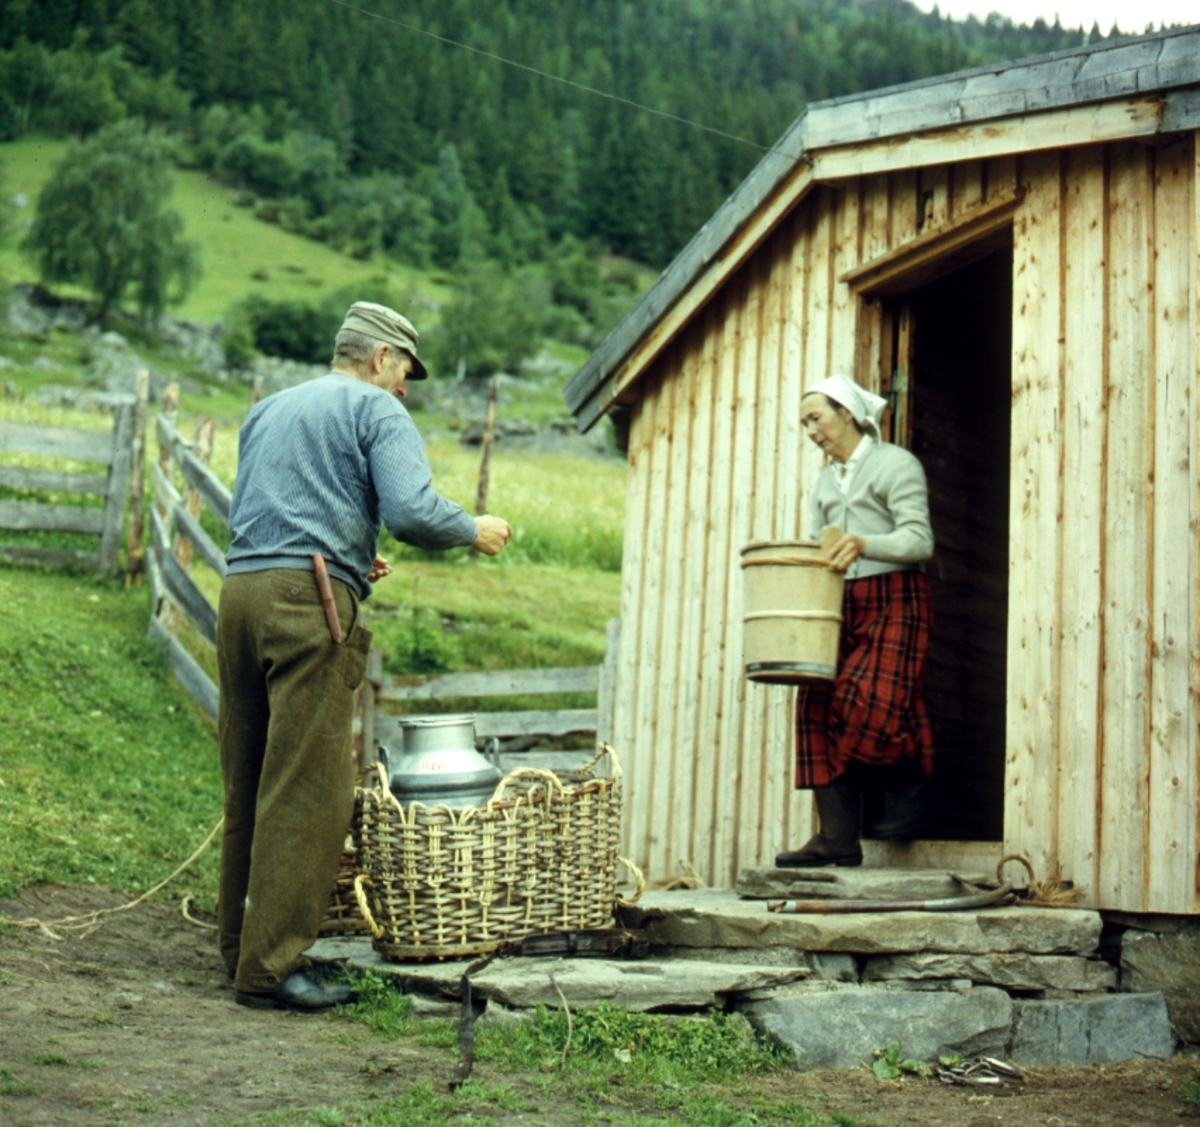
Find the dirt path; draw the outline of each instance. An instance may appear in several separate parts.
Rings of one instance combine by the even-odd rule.
[[[453,1061],[443,1050],[423,1049],[409,1039],[383,1042],[338,1017],[252,1011],[236,1005],[210,935],[183,921],[177,902],[161,899],[114,918],[86,939],[58,942],[36,931],[10,929],[0,942],[0,1120],[7,1127],[116,1123],[206,1125],[278,1110],[337,1106],[396,1094],[415,1083],[431,1082],[442,1091]],[[771,1075],[751,1082],[751,1095],[787,1104],[801,1099],[818,1111],[843,1113],[887,1127],[1190,1127],[1178,1092],[1200,1060],[1178,1056],[1174,1060],[1075,1070],[1039,1070],[1011,1095],[988,1097],[922,1080],[882,1083],[866,1072]],[[523,1092],[520,1110],[486,1107],[494,1123],[579,1124],[579,1107],[521,1079],[478,1065],[477,1078]],[[124,902],[120,895],[92,887],[44,886],[13,902],[0,902],[0,912],[15,919],[33,916],[47,921]],[[653,1097],[613,1091],[613,1115],[659,1117]]]

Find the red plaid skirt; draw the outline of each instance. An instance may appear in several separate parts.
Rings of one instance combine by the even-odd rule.
[[[795,783],[796,789],[825,786],[843,773],[851,761],[881,767],[919,756],[924,774],[933,773],[932,733],[923,697],[926,656],[933,611],[927,578],[921,571],[903,570],[852,580],[845,583],[838,672],[833,682],[802,687],[797,692]]]

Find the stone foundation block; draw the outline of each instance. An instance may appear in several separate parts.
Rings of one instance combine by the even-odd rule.
[[[899,1038],[905,1055],[932,1062],[940,1055],[1004,1054],[1012,1023],[1013,1002],[1003,990],[983,986],[960,992],[924,992],[829,984],[826,988],[807,993],[792,988],[789,995],[739,1005],[754,1027],[794,1052],[796,1069],[802,1071],[854,1068],[872,1061],[874,1051]]]
[[[1091,1065],[1146,1058],[1167,1059],[1175,1050],[1175,1041],[1162,993],[1118,994],[1084,1000],[1016,1001],[1011,1058],[1016,1064],[1029,1066]]]
[[[1188,922],[1173,932],[1164,934],[1134,930],[1126,931],[1122,937],[1121,948],[1122,989],[1136,992],[1162,990],[1171,1022],[1179,1039],[1191,1043],[1200,1042],[1200,923]]]

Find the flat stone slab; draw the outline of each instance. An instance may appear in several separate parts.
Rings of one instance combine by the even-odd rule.
[[[1080,992],[1103,992],[1117,989],[1117,969],[1103,961],[1074,956],[1054,955],[1033,955],[1023,952],[976,955],[931,953],[874,957],[867,960],[862,973],[863,981],[966,979],[975,984],[995,985],[1018,990],[1054,990]]]
[[[1175,1041],[1162,992],[1116,994],[1084,1000],[1015,1001],[1011,1058],[1015,1063],[1028,1066],[1093,1065],[1145,1058],[1168,1059],[1175,1050]]]
[[[739,873],[734,890],[740,897],[752,899],[803,899],[898,900],[905,901],[939,899],[967,895],[968,890],[943,869],[849,868],[830,867],[813,869],[749,868]],[[995,878],[980,872],[962,874],[966,880],[988,887],[995,887]]]
[[[317,940],[304,954],[317,963],[332,962],[348,962],[354,965],[374,967],[383,958],[374,950],[371,938],[363,936],[328,936]]]
[[[1125,931],[1121,943],[1122,985],[1124,989],[1136,992],[1161,990],[1165,998],[1171,1022],[1179,1039],[1191,1043],[1200,1042],[1200,922],[1189,921],[1176,924],[1175,930],[1164,934],[1135,930]]]
[[[808,968],[706,962],[695,960],[606,960],[587,958],[534,958],[516,957],[497,960],[471,977],[473,995],[513,1009],[530,1009],[540,1004],[561,1009],[563,997],[571,1008],[593,1006],[601,1002],[637,1011],[700,1009],[724,1005],[729,998],[777,988],[796,982],[811,973]],[[401,963],[385,961],[364,938],[330,938],[320,940],[306,953],[316,961],[341,961],[396,977],[408,993],[457,998],[463,974],[475,959],[422,963]]]
[[[978,987],[959,992],[923,992],[827,983],[823,990],[792,990],[788,996],[738,1004],[753,1026],[793,1052],[797,1071],[856,1068],[873,1060],[874,1051],[900,1038],[904,1056],[935,1062],[939,1055],[1004,1055],[1012,1024],[1013,1002],[1004,991],[993,987]]]
[[[801,914],[769,913],[764,902],[743,900],[731,891],[711,889],[646,893],[636,905],[617,909],[624,926],[645,930],[653,947],[722,947],[754,949],[786,947],[815,952],[846,952],[858,954],[899,954],[931,951],[964,954],[1024,951],[1033,954],[1092,955],[1098,948],[1102,917],[1095,911],[1009,907],[963,912],[912,912]]]

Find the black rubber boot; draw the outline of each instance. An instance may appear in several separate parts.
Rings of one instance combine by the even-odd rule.
[[[912,841],[918,836],[925,810],[928,789],[925,777],[916,763],[906,763],[893,769],[886,781],[886,791],[883,817],[878,823],[866,829],[864,836],[874,839],[898,842]]]
[[[804,868],[829,866],[854,867],[861,865],[863,859],[859,838],[861,815],[861,802],[858,788],[843,775],[827,786],[814,789],[819,818],[820,830],[800,849],[776,854],[776,866],[784,868]]]

